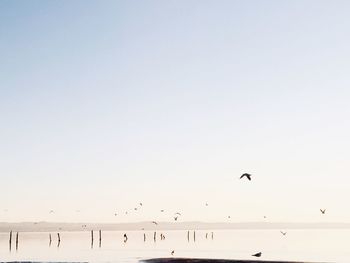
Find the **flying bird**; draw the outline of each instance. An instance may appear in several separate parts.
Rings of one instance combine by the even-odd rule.
[[[241,175],[240,178],[241,179],[245,177],[247,177],[248,180],[251,181],[251,174],[247,173],[245,173]]]
[[[177,212],[176,211],[175,215],[180,215],[181,217],[181,213]]]
[[[155,221],[152,221],[153,224],[157,225],[159,224]]]
[[[164,212],[163,208],[161,211],[160,209],[160,212]]]
[[[257,257],[261,257],[262,253],[263,252],[259,252],[257,253],[252,255],[252,256]]]
[[[174,219],[176,222],[178,220],[178,216],[175,216]]]
[[[175,251],[173,250],[172,249],[171,255],[173,256]]]
[[[135,211],[137,211],[137,208],[134,208]]]
[[[55,212],[53,211],[55,210],[50,210],[49,212],[50,214]]]
[[[325,215],[326,209],[320,209],[320,211],[323,215],[324,213]]]
[[[143,203],[141,202],[138,204],[141,206],[143,206]]]
[[[280,231],[280,233],[284,236],[288,233],[286,232]]]

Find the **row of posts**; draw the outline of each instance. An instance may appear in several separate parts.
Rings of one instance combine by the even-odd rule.
[[[12,248],[12,235],[13,235],[12,231],[10,231],[9,242],[9,248],[10,252]],[[93,248],[94,244],[94,232],[95,231],[91,230],[91,248]],[[16,234],[16,238],[15,243],[16,250],[18,250],[19,235],[18,231]],[[99,247],[101,247],[102,243],[102,232],[103,231],[99,230]],[[59,247],[61,242],[60,233],[57,233],[57,247]],[[52,242],[52,237],[50,232],[49,237],[49,246],[51,246]],[[190,241],[190,231],[187,231],[187,239],[189,243]],[[196,233],[197,232],[193,231],[193,241],[196,242]],[[153,238],[154,242],[156,242],[157,233],[155,232],[154,231]],[[124,243],[126,243],[128,239],[127,235],[125,233],[124,235]],[[161,240],[165,240],[165,236],[161,232],[160,236]],[[213,241],[214,236],[214,232],[211,232],[211,238]],[[143,234],[144,242],[146,242],[146,235],[145,233]],[[207,232],[205,236],[207,240],[208,238],[208,234]]]
[[[12,231],[10,231],[9,242],[9,249],[11,252],[12,248]],[[15,243],[16,250],[18,250],[19,235],[18,231],[16,234],[16,238]]]

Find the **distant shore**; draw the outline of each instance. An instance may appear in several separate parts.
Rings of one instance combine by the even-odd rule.
[[[92,230],[115,231],[134,231],[143,230],[147,231],[160,230],[207,230],[240,229],[244,230],[255,229],[310,229],[350,229],[350,223],[283,223],[261,222],[235,223],[216,223],[194,222],[158,222],[158,226],[150,222],[126,223],[70,223],[48,222],[30,222],[12,223],[0,222],[0,232],[16,231],[23,232],[42,232],[65,231],[81,231]]]

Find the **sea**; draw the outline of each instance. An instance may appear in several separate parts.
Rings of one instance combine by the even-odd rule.
[[[287,235],[282,235],[280,230],[248,230],[211,230],[189,231],[172,230],[156,231],[156,240],[154,240],[154,231],[103,231],[100,245],[98,232],[94,231],[94,242],[91,243],[91,231],[73,232],[60,232],[61,241],[58,245],[57,233],[51,233],[52,240],[50,245],[48,232],[19,232],[17,248],[15,240],[16,233],[13,233],[11,249],[9,245],[9,233],[0,233],[0,262],[20,261],[57,262],[137,262],[143,259],[171,257],[213,258],[222,259],[253,259],[252,255],[262,251],[261,260],[316,262],[350,262],[350,229],[301,229],[285,230]],[[129,238],[124,243],[124,233]],[[166,237],[161,241],[160,234]],[[144,233],[147,239],[144,240]]]

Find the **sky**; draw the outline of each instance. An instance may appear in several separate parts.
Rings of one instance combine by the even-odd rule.
[[[350,211],[345,208],[350,196],[349,162],[350,106],[350,22],[348,1],[195,1],[191,0],[149,1],[15,1],[1,0],[0,8],[0,221],[129,222],[148,220],[172,221],[172,215],[178,211],[182,212],[181,221],[233,222],[259,221],[308,222],[350,222]],[[238,179],[243,172],[252,173],[252,182]],[[321,215],[319,208],[327,208],[326,215]]]

